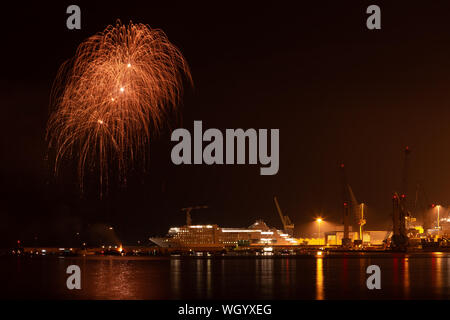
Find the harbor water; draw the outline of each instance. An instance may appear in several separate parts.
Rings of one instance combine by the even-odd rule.
[[[354,254],[322,257],[312,256],[307,257],[289,256],[247,257],[112,257],[105,256],[81,257],[18,257],[6,256],[0,257],[0,279],[2,286],[0,293],[2,299],[200,299],[286,299],[290,300],[341,299],[450,299],[450,253],[417,253],[413,254],[379,253],[377,254]],[[69,276],[66,272],[68,265],[79,265],[81,272],[81,290],[69,290],[66,285],[66,281]],[[378,265],[381,271],[381,290],[368,290],[366,283],[367,279],[370,275],[365,272],[370,265]]]

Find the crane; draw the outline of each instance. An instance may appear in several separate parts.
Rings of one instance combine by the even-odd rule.
[[[284,232],[290,236],[291,238],[293,235],[294,229],[294,225],[291,221],[289,217],[284,215],[283,214],[280,207],[276,196],[274,196],[274,201],[281,220],[283,225]]]
[[[404,150],[404,160],[402,180],[401,193],[400,197],[397,193],[394,193],[393,198],[393,228],[392,243],[391,241],[392,248],[399,250],[406,250],[408,243],[407,229],[406,224],[406,220],[411,216],[407,208],[407,196],[406,198],[408,183],[408,173],[409,155],[411,151],[408,146]]]
[[[202,206],[194,206],[183,208],[180,210],[186,212],[186,225],[189,226],[192,224],[191,212],[192,210],[205,209],[209,207],[204,205]]]
[[[402,182],[401,191],[402,197],[406,202],[406,196],[408,192],[408,181],[409,161],[409,156],[411,152],[411,151],[407,145],[404,150],[404,158],[403,171]]]
[[[340,166],[341,171],[342,183],[342,190],[343,215],[344,233],[342,241],[342,246],[347,247],[351,246],[351,240],[349,237],[349,224],[350,214],[349,191],[348,186],[345,169],[345,165],[342,163]]]
[[[406,231],[406,212],[404,206],[404,197],[403,193],[400,198],[397,193],[394,193],[393,198],[393,234],[391,240],[391,246],[393,249],[405,251],[408,244],[408,239]]]
[[[366,223],[366,221],[364,217],[364,212],[365,204],[363,203],[358,203],[357,199],[356,198],[350,185],[349,184],[347,185],[351,201],[351,209],[352,207],[354,213],[354,217],[357,221],[359,226],[359,240],[363,241],[363,227]]]

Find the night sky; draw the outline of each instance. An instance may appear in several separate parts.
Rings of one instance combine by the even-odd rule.
[[[408,192],[412,197],[419,182],[430,201],[449,206],[450,176],[450,104],[450,6],[447,1],[398,1],[393,2],[343,1],[286,2],[236,1],[148,1],[97,2],[19,3],[2,11],[1,92],[0,247],[10,247],[18,238],[28,243],[36,236],[44,243],[57,243],[92,224],[113,225],[120,239],[131,242],[153,235],[164,235],[170,226],[184,224],[185,217],[180,208],[192,205],[209,205],[209,209],[192,213],[194,223],[213,223],[228,227],[246,227],[259,218],[281,229],[281,224],[273,203],[273,196],[277,194],[283,211],[295,222],[297,236],[319,215],[330,221],[341,222],[341,185],[339,165],[342,161],[346,164],[348,180],[358,200],[367,204],[368,230],[390,226],[391,194],[401,186],[403,159],[402,149],[407,145],[412,149]],[[180,110],[183,126],[193,131],[193,120],[203,120],[203,128],[276,128],[280,129],[280,170],[276,176],[259,176],[259,165],[209,166],[174,166],[170,159],[172,144],[169,128],[149,145],[150,162],[146,174],[131,171],[127,186],[111,185],[109,193],[100,201],[98,191],[94,186],[81,195],[74,174],[54,178],[45,140],[45,128],[49,113],[49,96],[53,80],[61,63],[73,56],[77,47],[84,39],[115,23],[117,18],[124,22],[144,23],[164,30],[170,39],[183,53],[191,68],[195,87],[187,86]],[[369,31],[366,27],[366,7],[371,4],[379,4],[382,14],[382,30]],[[67,30],[65,9],[72,3],[81,6],[82,30]]]

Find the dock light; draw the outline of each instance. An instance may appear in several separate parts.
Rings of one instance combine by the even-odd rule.
[[[318,224],[319,241],[321,244],[321,237],[320,226],[323,220],[322,218],[317,218],[316,221]]]
[[[440,208],[441,206],[439,205],[435,206],[437,207],[437,227],[439,231],[440,228]]]

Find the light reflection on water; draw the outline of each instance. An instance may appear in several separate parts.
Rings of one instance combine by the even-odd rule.
[[[436,291],[436,295],[438,295],[438,296],[442,294],[443,276],[442,265],[442,259],[441,255],[437,255],[439,256],[433,258],[435,261],[436,271],[435,269],[436,278],[436,282],[434,286],[434,287]]]
[[[180,294],[180,286],[181,270],[180,266],[181,262],[179,259],[172,259],[170,261],[171,279],[170,277],[171,283],[171,288],[175,299],[178,299]]]
[[[126,261],[116,261],[112,260],[102,261],[92,266],[93,276],[89,278],[92,279],[92,291],[98,299],[106,299],[110,298],[115,299],[126,299],[135,295],[136,288],[132,287],[134,274],[133,273],[133,266]]]
[[[323,288],[324,284],[323,265],[323,257],[322,259],[321,257],[316,259],[316,300],[323,300],[324,298]]]
[[[197,259],[196,261],[195,259],[196,270],[195,268],[196,286],[192,288],[197,292],[198,296],[200,294],[203,288],[203,283],[202,278],[204,275],[203,270],[203,266],[204,260],[202,259]]]
[[[48,257],[44,258],[32,258],[0,257],[0,281],[4,285],[0,295],[5,298],[74,299],[319,299],[450,299],[449,253],[443,254],[409,254],[333,257],[270,257],[256,258],[252,257],[224,258],[163,257],[159,258],[99,257],[69,258],[61,259]],[[71,264],[80,265],[82,272],[82,290],[68,290],[65,285],[67,277],[65,270]],[[367,290],[366,285],[367,276],[366,269],[371,264],[379,265],[381,269],[382,290]]]
[[[405,294],[405,298],[409,298],[410,284],[409,271],[410,273],[409,266],[409,259],[410,258],[406,257],[404,258],[403,259],[403,266],[404,282],[404,286],[403,284]]]
[[[212,282],[212,273],[211,266],[212,264],[211,259],[209,259],[206,261],[207,265],[207,269],[206,273],[207,279],[207,298],[210,299],[212,294],[212,286],[211,288]]]

